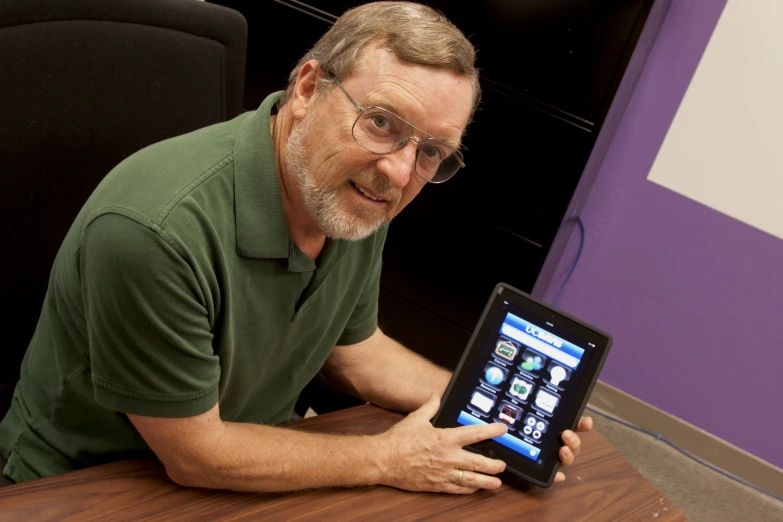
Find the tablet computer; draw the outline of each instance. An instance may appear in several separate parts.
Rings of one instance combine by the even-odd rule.
[[[509,427],[506,435],[466,447],[466,449],[507,462],[506,471],[499,477],[505,482],[517,485],[527,482],[543,487],[550,487],[560,464],[558,453],[562,444],[561,433],[567,429],[574,430],[600,373],[612,341],[609,335],[552,307],[504,283],[500,283],[495,288],[483,312],[446,391],[440,409],[433,421],[435,427],[457,427],[484,423],[503,422]]]

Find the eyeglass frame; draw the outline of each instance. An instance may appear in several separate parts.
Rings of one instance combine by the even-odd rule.
[[[464,157],[459,149],[455,148],[440,140],[412,124],[395,113],[383,107],[375,106],[362,107],[347,91],[338,79],[332,74],[331,78],[359,112],[359,114],[353,124],[351,133],[356,143],[366,150],[375,154],[382,155],[393,153],[403,148],[410,140],[414,141],[417,145],[416,155],[414,163],[414,171],[418,177],[427,183],[438,184],[444,183],[452,179],[461,168],[465,168]],[[391,150],[386,152],[380,153],[372,150],[361,144],[356,138],[354,134],[354,128],[364,113],[371,109],[378,109],[394,116],[412,128],[411,135]],[[417,172],[418,157],[421,147],[427,140],[433,140],[454,149],[454,154],[458,155],[457,159],[458,163],[458,168],[447,179],[440,181],[427,180]],[[428,137],[422,140],[415,136],[413,131],[418,131]]]

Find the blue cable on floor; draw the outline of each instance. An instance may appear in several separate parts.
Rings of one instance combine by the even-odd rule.
[[[750,483],[732,475],[700,459],[666,439],[661,434],[657,434],[601,412],[587,405],[587,409],[594,413],[627,427],[649,435],[663,442],[698,463],[734,481],[779,501],[783,502],[783,498],[777,496]],[[579,261],[585,244],[585,226],[581,216],[576,216],[570,219],[577,220],[581,233],[579,249],[571,267],[560,287],[553,302],[553,306],[557,306],[567,283],[574,272]]]

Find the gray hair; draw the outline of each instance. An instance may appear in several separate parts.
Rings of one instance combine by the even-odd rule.
[[[286,93],[280,101],[281,106],[292,96],[299,70],[306,62],[313,59],[317,60],[321,68],[342,81],[355,70],[357,61],[363,50],[373,43],[377,43],[393,52],[399,58],[408,62],[443,69],[470,76],[473,83],[473,106],[471,116],[478,106],[481,95],[478,71],[475,66],[476,53],[473,46],[460,30],[441,13],[431,7],[411,2],[380,1],[366,4],[346,11],[319,40],[310,51],[303,56],[290,74]]]

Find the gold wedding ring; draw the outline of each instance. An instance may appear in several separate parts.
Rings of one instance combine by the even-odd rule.
[[[454,483],[457,485],[461,485],[462,479],[463,479],[463,475],[464,473],[462,469],[458,469],[459,473],[459,475],[458,480]]]

